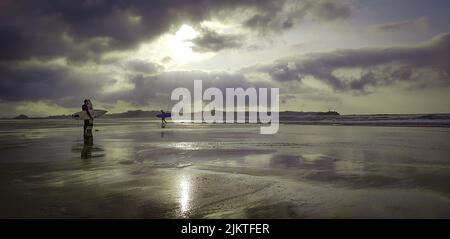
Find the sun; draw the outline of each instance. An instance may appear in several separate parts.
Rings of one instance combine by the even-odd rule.
[[[199,34],[195,29],[188,25],[184,24],[173,35],[168,38],[168,44],[171,58],[179,62],[186,62],[194,60],[196,54],[193,52],[192,47],[193,43],[189,41],[196,38]]]
[[[181,41],[190,40],[191,40],[198,36],[198,32],[193,28],[190,26],[185,24],[184,23],[174,35],[175,38]]]
[[[193,27],[183,23],[176,31],[163,34],[162,36],[153,41],[143,42],[138,49],[121,54],[115,53],[109,55],[105,54],[105,57],[112,57],[112,58],[120,56],[127,61],[130,61],[134,59],[150,62],[156,62],[164,66],[165,70],[184,70],[187,65],[205,60],[213,56],[213,54],[208,52],[196,52],[193,48],[195,44],[191,41],[200,36],[200,33]],[[161,61],[165,58],[171,59],[167,62]]]

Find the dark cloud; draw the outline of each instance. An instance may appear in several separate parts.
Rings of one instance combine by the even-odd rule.
[[[407,47],[375,48],[343,50],[339,50],[325,53],[319,53],[279,60],[273,64],[251,68],[243,69],[242,72],[257,71],[267,73],[275,80],[280,82],[301,81],[303,76],[311,76],[326,83],[331,86],[336,90],[343,91],[349,90],[364,91],[370,86],[378,86],[389,85],[395,82],[402,81],[419,84],[423,87],[425,81],[425,85],[434,86],[450,85],[450,61],[448,57],[450,53],[450,34],[441,34],[423,44]],[[357,76],[336,75],[335,71],[342,69],[358,69],[362,72]]]
[[[58,101],[66,106],[71,106],[78,105],[80,100],[89,97],[93,97],[101,92],[102,87],[109,84],[113,84],[114,80],[102,74],[98,74],[77,73],[69,68],[61,66],[37,65],[17,65],[5,67],[3,64],[0,68],[1,76],[0,87],[0,100],[8,101],[39,100],[51,100]]]
[[[149,103],[167,106],[171,106],[170,95],[175,88],[182,87],[189,88],[193,94],[193,80],[202,80],[204,89],[211,87],[220,88],[224,93],[226,88],[232,88],[241,87],[245,89],[251,87],[270,87],[271,84],[254,81],[248,81],[243,74],[217,71],[216,72],[188,71],[156,72],[151,69],[152,74],[141,74],[136,71],[129,71],[128,80],[135,87],[109,92],[104,90],[109,86],[113,85],[117,82],[114,73],[85,72],[64,66],[37,63],[35,64],[19,64],[7,67],[1,66],[0,97],[0,101],[5,102],[38,101],[48,101],[64,107],[78,107],[83,98],[91,98],[101,102],[113,104],[120,100],[138,105],[145,105]],[[131,65],[141,67],[148,73],[146,63],[133,61]]]
[[[348,1],[319,1],[319,4],[316,5],[314,11],[314,16],[319,19],[325,20],[329,20],[344,19],[350,17],[352,13],[352,6],[350,2]]]
[[[285,81],[290,81],[299,80],[301,77],[300,73],[294,69],[293,70],[291,65],[291,68],[289,63],[286,64],[282,63],[280,64],[276,64],[269,68],[268,71],[269,74],[274,80],[282,82]]]
[[[288,12],[283,7],[285,6],[284,1],[279,3],[274,2],[265,5],[259,9],[259,11],[245,21],[244,20],[243,26],[256,31],[262,34],[266,34],[272,32],[280,32],[287,29],[294,27],[294,21],[303,18],[306,14],[309,4],[302,5],[302,7],[293,9]]]
[[[405,30],[424,29],[428,28],[430,24],[428,18],[426,17],[421,17],[421,18],[414,20],[408,20],[393,22],[388,22],[386,23],[373,25],[369,26],[369,29],[372,29],[378,31],[388,31]]]
[[[242,35],[232,34],[220,34],[210,29],[202,28],[200,32],[200,36],[196,38],[191,41],[195,45],[191,48],[195,51],[200,52],[217,52],[225,49],[236,48],[243,46],[243,41],[244,37]]]
[[[30,0],[3,1],[0,10],[0,61],[25,60],[33,57],[41,59],[49,59],[57,57],[65,57],[74,62],[84,62],[88,60],[98,60],[99,56],[103,53],[115,50],[123,50],[136,47],[140,42],[152,40],[164,33],[173,30],[184,23],[195,25],[203,20],[220,17],[225,18],[230,15],[222,12],[232,11],[240,13],[242,9],[253,9],[254,14],[242,24],[257,31],[280,31],[291,28],[309,12],[316,13],[319,18],[330,19],[345,17],[349,11],[344,3],[325,0],[316,1],[308,0],[303,1],[273,0],[176,0],[154,1],[132,0],[127,1],[117,0],[104,1],[100,0],[74,0],[60,1],[42,0],[38,2]],[[199,44],[198,50],[214,50],[223,47],[240,45],[237,36],[223,36],[215,34],[213,29],[197,40],[205,46]]]
[[[273,16],[270,16],[274,14],[275,13],[271,13],[264,15],[258,13],[254,15],[249,19],[245,22],[244,21],[244,26],[254,29],[261,29],[265,31],[265,30],[269,28],[269,23],[270,25],[272,18],[273,20]],[[279,29],[277,28],[276,28],[277,30]]]
[[[262,34],[273,33],[278,33],[282,31],[290,29],[303,20],[303,19],[308,17],[315,20],[326,21],[331,21],[348,18],[352,12],[352,6],[350,1],[312,0],[305,0],[303,1],[287,1],[271,2],[266,4],[259,8],[259,11],[254,14],[246,20],[242,25],[248,28],[255,30]]]
[[[163,70],[165,68],[164,67],[158,64],[141,60],[132,60],[126,63],[126,68],[131,71],[139,73],[143,73],[148,74],[159,72]]]
[[[94,59],[104,52],[131,48],[136,46],[139,42],[152,39],[182,23],[195,23],[208,18],[217,11],[230,10],[243,7],[259,8],[270,0],[248,0],[244,1],[234,0],[219,1],[205,0],[175,0],[153,1],[134,0],[126,1],[117,0],[105,1],[87,0],[57,1],[43,0],[38,2],[29,0],[4,1],[0,10],[0,33],[2,37],[0,41],[0,61],[27,59],[31,57],[48,58],[63,56],[75,61],[83,61],[87,59]]]
[[[212,87],[220,88],[225,95],[226,88],[236,88],[241,87],[245,89],[252,87],[270,87],[271,85],[265,82],[252,81],[248,81],[244,75],[236,73],[222,72],[218,71],[214,72],[192,71],[175,71],[171,72],[163,72],[159,74],[151,76],[136,75],[130,80],[135,86],[133,90],[116,94],[110,96],[109,101],[122,100],[136,104],[146,104],[150,101],[168,105],[171,103],[170,99],[171,91],[179,87],[187,88],[193,93],[194,80],[202,80],[203,90]]]
[[[281,96],[280,97],[280,102],[284,104],[291,100],[295,100],[296,98],[296,96],[294,95],[283,95]]]
[[[204,72],[200,71],[184,71],[162,72],[158,71],[157,66],[152,63],[137,61],[127,62],[136,70],[128,72],[129,83],[135,87],[111,92],[107,92],[103,88],[117,83],[113,73],[84,72],[75,68],[45,64],[0,64],[0,100],[7,101],[40,100],[51,100],[63,106],[70,107],[78,105],[80,99],[87,97],[92,97],[99,101],[113,103],[119,100],[141,105],[151,102],[159,104],[170,105],[170,92],[177,87],[185,87],[192,90],[194,80],[203,80],[204,88],[217,87],[224,91],[228,87],[234,88],[239,87],[270,87],[278,82],[288,84],[296,81],[300,82],[306,76],[311,76],[326,83],[339,91],[350,91],[366,93],[369,87],[387,86],[399,81],[415,84],[419,87],[442,86],[450,86],[450,62],[448,58],[450,51],[450,34],[442,34],[423,44],[407,47],[375,48],[365,49],[343,50],[323,53],[309,54],[305,56],[283,59],[269,65],[246,68],[234,73],[223,71]],[[275,81],[271,82],[248,80],[247,73],[267,73]],[[360,73],[350,76],[335,74],[337,69],[359,69]],[[288,88],[285,93],[296,93]],[[152,74],[140,74],[139,71]]]

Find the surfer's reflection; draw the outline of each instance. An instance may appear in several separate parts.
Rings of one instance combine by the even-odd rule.
[[[81,159],[91,159],[92,155],[93,141],[93,135],[91,134],[85,133],[84,136],[84,142],[83,147],[81,151]]]

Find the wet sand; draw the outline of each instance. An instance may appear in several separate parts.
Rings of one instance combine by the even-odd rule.
[[[105,119],[96,121],[93,139],[83,138],[81,122],[66,120],[28,120],[0,122],[0,148],[2,155],[0,162],[0,218],[7,218],[450,218],[450,128],[302,125],[284,124],[277,135],[259,135],[259,125],[242,125],[170,124],[162,130],[157,121],[130,119]]]

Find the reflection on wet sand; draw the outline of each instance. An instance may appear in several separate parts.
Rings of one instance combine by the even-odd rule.
[[[180,209],[182,216],[187,214],[190,208],[190,185],[189,176],[185,174],[184,174],[180,176],[179,186],[180,202]]]
[[[79,126],[68,127],[64,124],[61,128],[49,130],[33,130],[33,137],[23,136],[32,125],[28,125],[26,130],[16,130],[3,129],[8,137],[0,136],[1,148],[4,156],[0,162],[0,217],[34,217],[143,218],[371,218],[450,218],[450,212],[450,144],[450,130],[443,128],[421,128],[281,125],[279,134],[270,136],[261,136],[257,128],[229,125],[173,125],[163,130],[145,121],[140,122],[112,121],[97,125],[103,129],[95,133],[95,137],[80,137]]]
[[[83,149],[82,147],[81,154],[81,159],[91,159],[92,155],[93,139],[93,135],[91,134],[84,134]]]
[[[94,138],[92,134],[84,134],[83,137],[83,144],[81,144],[79,140],[75,141],[75,143],[72,147],[72,152],[79,152],[79,156],[82,160],[86,162],[94,158],[104,158],[106,155],[106,151],[102,145],[98,144],[94,144]]]

